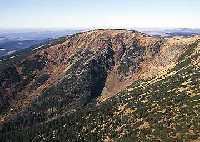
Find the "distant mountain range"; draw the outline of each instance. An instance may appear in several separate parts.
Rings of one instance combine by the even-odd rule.
[[[52,29],[22,29],[19,29],[15,30],[0,30],[0,40],[2,36],[2,38],[5,38],[11,40],[43,40],[49,38],[54,39],[52,38],[57,38],[62,36],[71,35],[78,32],[87,30],[85,29],[64,29],[60,30]]]
[[[142,28],[137,29],[142,32],[146,33],[150,35],[166,37],[179,36],[183,36],[187,37],[185,36],[199,35],[200,33],[200,29],[183,28],[167,29],[151,28],[153,29],[148,28],[144,29]]]
[[[5,41],[1,43],[0,41],[0,58],[1,56],[10,55],[16,52],[17,51],[27,48],[30,48],[32,46],[41,44],[51,40],[52,39],[46,39],[42,40],[12,40],[14,41],[10,40],[12,41],[9,40],[5,42]]]
[[[13,54],[15,52],[22,49],[28,48],[34,45],[41,44],[53,39],[64,36],[71,35],[78,32],[83,31],[85,30],[81,29],[83,30],[76,30],[70,29],[68,30],[0,30],[0,57],[7,55]]]

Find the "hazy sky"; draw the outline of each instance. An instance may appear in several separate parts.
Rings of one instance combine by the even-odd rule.
[[[200,28],[200,0],[0,0],[0,28],[64,28],[79,27],[90,28],[99,27],[106,28],[113,27],[120,28],[143,27],[185,27]]]

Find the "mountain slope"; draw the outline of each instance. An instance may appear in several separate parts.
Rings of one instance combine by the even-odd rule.
[[[12,73],[7,67],[0,74],[9,75],[1,80],[1,84],[12,84],[14,86],[9,94],[17,96],[9,98],[10,104],[9,108],[4,108],[4,112],[1,116],[2,120],[1,131],[1,137],[6,141],[23,141],[21,140],[50,141],[56,140],[63,141],[134,141],[165,141],[190,140],[199,138],[198,93],[198,89],[199,61],[198,57],[200,47],[198,36],[187,38],[166,38],[152,37],[135,31],[119,30],[97,30],[76,34],[71,37],[65,38],[62,42],[46,48],[42,48],[29,55],[22,61],[13,65]],[[17,84],[22,85],[23,89],[19,91],[15,87]],[[10,88],[2,85],[1,91],[4,92]],[[11,83],[7,80],[12,80]]]

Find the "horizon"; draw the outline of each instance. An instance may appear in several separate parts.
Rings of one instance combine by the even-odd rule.
[[[167,29],[176,28],[200,28],[200,21],[197,17],[199,16],[200,10],[198,6],[200,5],[200,1],[194,0],[170,0],[166,1],[154,0],[142,0],[138,1],[126,0],[121,1],[107,0],[96,1],[92,0],[79,0],[75,1],[65,0],[58,1],[48,0],[44,1],[38,0],[19,0],[17,1],[12,0],[8,1],[1,1],[0,7],[2,11],[0,14],[0,18],[3,19],[0,24],[0,29],[70,29],[79,27],[86,29],[109,28],[123,28],[127,29],[136,27],[139,28],[163,28]]]
[[[124,27],[101,27],[85,28],[74,27],[72,28],[0,28],[0,32],[20,32],[18,33],[25,32],[59,32],[59,31],[61,32],[70,30],[73,31],[87,30],[87,31],[103,29],[108,30],[120,30],[118,29],[127,30],[136,30],[141,31],[139,30],[144,31],[156,31],[173,30],[200,30],[200,28],[195,28],[179,27],[134,27],[130,28]]]

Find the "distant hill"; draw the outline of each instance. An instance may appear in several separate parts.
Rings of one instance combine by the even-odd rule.
[[[52,39],[48,39],[44,40],[22,40],[18,41],[20,40],[12,41],[5,41],[1,43],[0,41],[0,57],[3,56],[10,55],[16,52],[16,51],[20,51],[19,50],[31,47],[31,46],[47,42],[48,41]]]
[[[196,29],[184,28],[168,29],[155,29],[157,28],[151,29],[141,29],[143,28],[139,29],[141,31],[151,35],[155,35],[165,37],[181,36],[187,37],[195,35],[200,35],[200,29]]]

